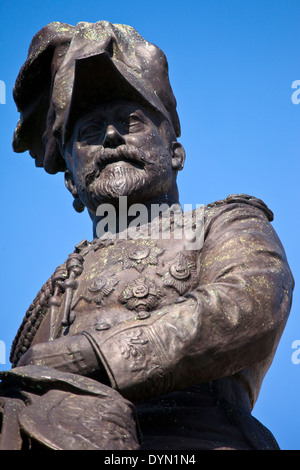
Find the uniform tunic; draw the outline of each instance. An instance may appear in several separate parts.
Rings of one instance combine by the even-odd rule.
[[[203,244],[196,249],[187,249],[187,239],[120,238],[106,241],[82,242],[75,251],[83,258],[81,271],[62,281],[55,295],[60,301],[45,311],[31,344],[36,344],[63,337],[85,335],[106,372],[112,392],[124,398],[126,403],[135,405],[139,440],[137,448],[166,450],[171,449],[274,449],[279,447],[270,432],[250,414],[257,399],[263,379],[272,361],[290,311],[293,286],[293,280],[282,245],[271,225],[272,213],[262,201],[246,195],[235,195],[205,207],[204,213]],[[73,355],[81,361],[81,352],[74,350]]]

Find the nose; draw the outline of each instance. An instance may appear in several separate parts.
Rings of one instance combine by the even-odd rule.
[[[108,147],[112,148],[116,147],[125,143],[125,140],[121,133],[118,130],[113,124],[109,124],[106,129],[103,143],[104,147]]]

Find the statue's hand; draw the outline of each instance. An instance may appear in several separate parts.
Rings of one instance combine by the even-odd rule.
[[[33,345],[29,349],[20,359],[17,366],[34,365],[49,366],[64,372],[69,372],[86,376],[96,376],[98,371],[100,377],[101,375],[102,367],[97,360],[96,356],[88,340],[84,335],[62,338],[47,342]]]

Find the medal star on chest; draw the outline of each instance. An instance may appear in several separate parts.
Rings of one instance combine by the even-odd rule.
[[[95,303],[97,307],[101,307],[103,302],[104,298],[108,296],[115,290],[119,280],[115,278],[115,273],[109,275],[102,273],[95,278],[94,278],[93,282],[81,292],[75,296],[73,300],[72,307],[73,310],[82,299],[89,303]]]
[[[154,309],[158,306],[160,300],[163,294],[161,290],[152,279],[144,277],[140,277],[131,283],[126,285],[119,297],[119,301],[124,304],[127,309],[136,311],[137,312],[148,312]]]
[[[123,269],[135,268],[140,274],[147,266],[154,266],[158,264],[158,257],[162,254],[164,250],[154,245],[146,244],[135,244],[124,254],[123,261]]]
[[[176,257],[171,260],[163,262],[163,268],[156,272],[161,278],[164,285],[173,288],[181,295],[189,291],[193,286],[196,280],[197,270],[195,262],[191,259],[187,258],[184,254],[180,252]]]
[[[108,276],[110,277],[105,277],[101,275],[96,278],[91,286],[90,285],[88,289],[93,295],[94,293],[97,299],[96,301],[99,305],[103,300],[103,298],[109,295],[115,288],[118,282],[118,280],[114,278],[114,275]]]

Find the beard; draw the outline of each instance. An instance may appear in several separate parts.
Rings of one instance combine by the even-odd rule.
[[[100,204],[107,203],[117,205],[120,196],[127,196],[129,205],[135,202],[144,202],[151,194],[151,198],[157,192],[166,192],[170,183],[170,172],[166,163],[170,160],[170,155],[166,153],[162,155],[147,151],[142,150],[131,146],[123,145],[116,148],[100,148],[91,147],[90,151],[89,160],[91,164],[88,169],[82,176],[82,185],[78,184],[79,196],[86,206],[94,212]]]

